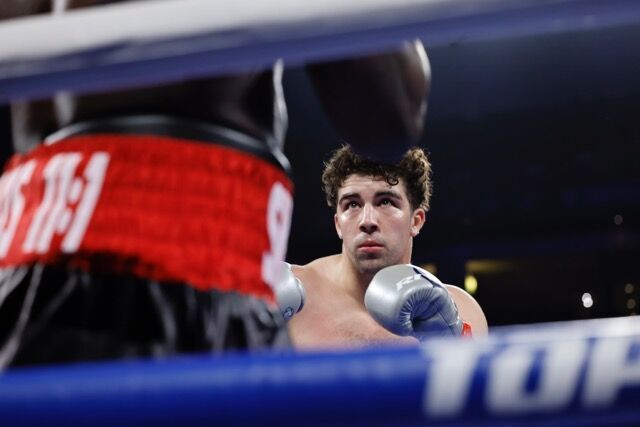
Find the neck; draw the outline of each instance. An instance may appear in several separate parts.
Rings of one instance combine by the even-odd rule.
[[[339,261],[337,265],[338,270],[337,272],[339,279],[338,281],[348,294],[352,295],[357,301],[364,303],[364,296],[368,286],[376,272],[371,273],[358,271],[346,254],[342,253],[339,255]]]

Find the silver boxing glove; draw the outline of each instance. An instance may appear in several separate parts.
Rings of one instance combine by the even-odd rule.
[[[283,262],[281,275],[274,289],[277,304],[286,322],[303,308],[305,300],[305,292],[304,287],[299,279],[294,275],[290,264]]]
[[[379,271],[371,281],[365,294],[365,305],[370,315],[380,324],[394,334],[404,336],[411,335],[420,339],[432,335],[451,335],[458,336],[463,333],[463,323],[459,317],[457,308],[446,288],[434,275],[421,268],[408,264],[387,267]]]

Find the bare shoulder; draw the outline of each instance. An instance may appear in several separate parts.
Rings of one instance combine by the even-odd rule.
[[[482,309],[476,300],[464,290],[458,287],[451,285],[445,285],[449,293],[454,300],[459,311],[460,316],[463,320],[471,325],[474,336],[482,336],[488,334],[488,323]]]
[[[330,256],[319,258],[305,265],[292,265],[292,270],[295,276],[304,283],[308,283],[312,285],[319,280],[321,280],[329,275],[335,270],[339,258],[338,254]]]

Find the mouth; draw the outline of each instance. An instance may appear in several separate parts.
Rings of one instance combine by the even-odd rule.
[[[364,242],[358,246],[358,250],[359,250],[366,253],[375,253],[381,251],[384,247],[383,245],[377,242],[373,241],[366,241]]]

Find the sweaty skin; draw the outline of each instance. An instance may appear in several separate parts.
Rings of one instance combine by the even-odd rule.
[[[369,314],[364,305],[364,293],[353,289],[349,290],[349,283],[343,270],[348,269],[344,264],[345,258],[340,254],[320,258],[303,266],[296,265],[292,267],[294,274],[304,283],[306,295],[304,309],[289,321],[290,336],[294,345],[301,349],[344,348],[354,348],[371,345],[415,345],[419,341],[413,337],[402,337],[393,334],[377,323]],[[445,285],[456,304],[461,318],[472,326],[473,336],[478,337],[488,334],[488,327],[485,315],[477,302],[465,291],[455,286]]]
[[[401,337],[393,334],[378,324],[368,313],[364,304],[364,297],[368,284],[377,271],[387,266],[411,262],[413,238],[417,236],[425,221],[425,212],[422,208],[412,209],[406,194],[405,184],[402,180],[393,186],[384,181],[367,176],[351,175],[345,182],[338,193],[338,205],[334,220],[337,233],[342,242],[342,253],[318,259],[304,266],[293,266],[293,272],[304,284],[306,292],[305,306],[289,323],[289,330],[294,345],[299,348],[322,348],[359,347],[364,345],[399,344],[417,344],[417,340],[412,337]],[[463,290],[454,286],[446,286],[456,304],[461,318],[472,326],[474,336],[485,335],[488,330],[486,319],[478,303]]]
[[[358,287],[352,286],[353,282],[347,279],[350,270],[349,261],[341,254],[320,258],[304,266],[293,265],[293,273],[304,283],[306,295],[304,308],[289,321],[289,333],[294,346],[301,349],[344,348],[383,344],[399,344],[412,345],[418,342],[415,338],[396,336],[378,324],[368,313],[364,305],[364,292]]]

